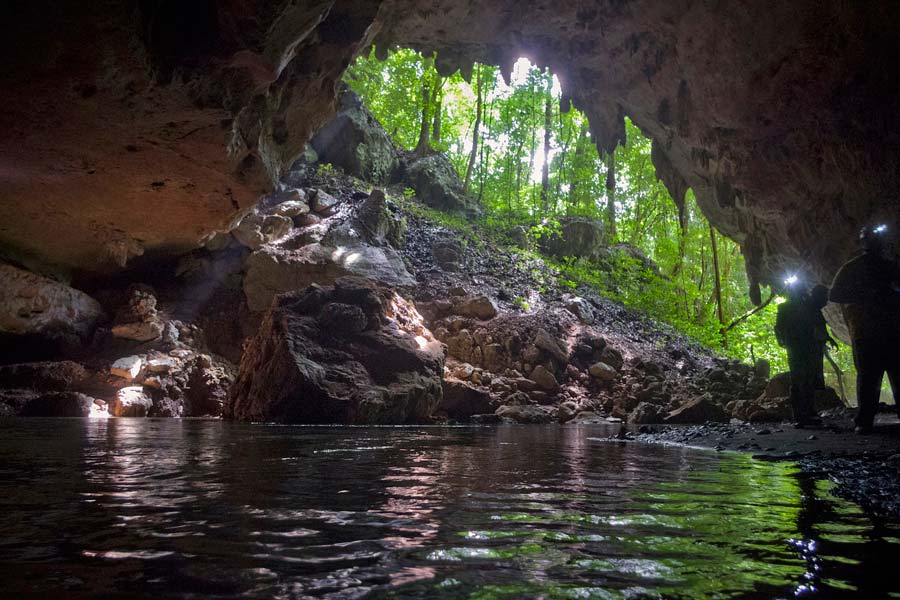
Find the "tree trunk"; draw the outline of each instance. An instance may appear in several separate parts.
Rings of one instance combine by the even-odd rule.
[[[423,79],[421,89],[421,101],[422,105],[419,137],[414,152],[420,155],[428,151],[431,127],[432,126],[430,105],[431,101],[431,87],[429,84],[427,71]]]
[[[476,160],[478,154],[479,138],[483,107],[482,76],[482,69],[480,65],[476,65],[476,109],[475,120],[473,128],[472,145],[469,155],[463,187],[463,192],[467,194]]]
[[[543,212],[546,214],[550,212],[549,208],[549,177],[550,149],[552,118],[552,95],[550,87],[548,87],[545,99],[544,130],[543,150],[544,160],[542,167],[541,184],[541,200]],[[550,79],[550,84],[552,87],[552,79]]]
[[[715,231],[711,224],[709,227],[713,261],[714,277],[714,290],[718,321],[720,325],[720,330],[721,340],[723,347],[727,347],[727,341],[725,327],[724,310],[722,297],[718,250]]]
[[[606,161],[607,170],[606,179],[606,190],[607,194],[606,205],[606,226],[608,242],[612,243],[617,234],[616,227],[615,198],[616,187],[615,178],[615,150],[607,154]]]
[[[440,145],[441,139],[442,113],[442,106],[444,78],[439,77],[434,83],[432,94],[432,100],[431,104],[433,112],[432,143],[436,146]]]
[[[578,137],[576,141],[575,148],[572,159],[570,173],[571,171],[568,204],[572,207],[578,204],[578,182],[579,173],[578,168],[583,159],[588,130],[588,124],[586,118],[581,126]]]

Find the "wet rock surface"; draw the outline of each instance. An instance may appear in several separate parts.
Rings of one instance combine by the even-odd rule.
[[[823,426],[811,428],[799,428],[790,423],[782,422],[763,425],[739,422],[727,423],[712,423],[684,426],[646,425],[623,428],[619,439],[644,443],[685,444],[690,446],[711,448],[716,450],[745,452],[763,460],[781,460],[797,462],[804,471],[829,478],[836,483],[835,493],[852,500],[874,514],[900,516],[900,480],[897,476],[897,462],[900,455],[900,422],[891,408],[884,407],[877,419],[874,434],[862,436],[854,433],[853,410],[835,409],[819,412]]]

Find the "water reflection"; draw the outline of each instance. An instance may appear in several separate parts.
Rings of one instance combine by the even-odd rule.
[[[793,465],[757,462],[747,456],[605,442],[606,431],[597,427],[388,428],[276,427],[187,420],[87,420],[0,421],[0,573],[7,593],[161,596],[514,598],[527,597],[785,597],[793,595],[884,595],[898,588],[885,578],[900,547],[897,523],[872,522],[853,505],[830,496],[826,482],[798,475]]]

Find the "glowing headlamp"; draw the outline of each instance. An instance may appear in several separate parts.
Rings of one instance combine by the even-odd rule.
[[[796,284],[799,280],[798,276],[794,274],[789,276],[784,280],[784,284],[787,286],[792,286]]]

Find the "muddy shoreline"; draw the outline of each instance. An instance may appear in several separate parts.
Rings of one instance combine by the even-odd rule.
[[[834,494],[859,504],[869,514],[879,517],[900,518],[900,421],[894,414],[884,413],[879,415],[874,433],[865,436],[853,433],[852,411],[837,411],[823,418],[822,427],[800,429],[789,423],[742,424],[664,425],[626,426],[617,438],[639,443],[670,444],[710,448],[716,450],[748,453],[761,460],[796,462],[805,473],[829,479],[835,483]]]

